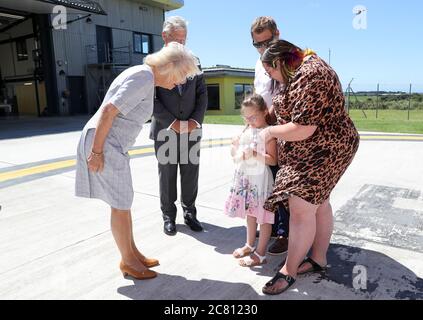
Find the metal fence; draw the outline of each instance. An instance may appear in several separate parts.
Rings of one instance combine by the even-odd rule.
[[[355,85],[355,87],[367,88],[366,90],[354,90],[351,81],[348,85],[345,91],[346,107],[347,111],[356,110],[360,110],[364,118],[372,117],[379,119],[381,114],[385,114],[390,110],[397,110],[397,113],[403,114],[398,111],[403,111],[407,120],[412,120],[413,116],[419,113],[423,114],[423,86],[410,84],[406,85],[395,86],[384,84],[377,84],[374,91],[368,90],[368,85],[366,86]]]

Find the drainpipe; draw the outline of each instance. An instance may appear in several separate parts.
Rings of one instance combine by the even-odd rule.
[[[38,85],[38,81],[37,66],[34,60],[34,78],[35,88],[36,100],[38,117],[42,116],[41,115],[40,104],[39,90]],[[39,51],[38,50],[39,34],[39,30],[34,17],[32,19],[33,26],[33,30],[35,37],[34,41],[35,43],[35,50]],[[33,57],[32,57],[33,59],[35,58]]]

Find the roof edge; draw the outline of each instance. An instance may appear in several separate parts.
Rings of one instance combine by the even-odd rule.
[[[141,0],[139,2],[158,7],[166,11],[170,11],[182,8],[184,5],[184,0]]]
[[[89,0],[82,1],[80,0],[36,0],[36,1],[50,4],[59,5],[74,9],[92,13],[102,15],[108,15],[97,1]]]

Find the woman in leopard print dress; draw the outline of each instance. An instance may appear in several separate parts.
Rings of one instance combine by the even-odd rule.
[[[272,280],[263,287],[263,293],[272,295],[281,293],[293,285],[298,274],[324,270],[327,263],[326,255],[333,229],[333,219],[331,206],[329,200],[332,191],[352,161],[359,146],[359,135],[353,123],[345,110],[345,101],[340,82],[336,73],[330,66],[310,50],[303,50],[285,40],[278,40],[272,44],[262,56],[262,61],[268,75],[286,86],[285,90],[276,96],[273,101],[278,126],[270,127],[261,133],[266,139],[277,138],[280,170],[277,176],[273,193],[264,205],[267,210],[275,212],[279,203],[288,203],[290,214],[290,233],[288,255],[285,264]],[[304,259],[311,248],[310,258]]]

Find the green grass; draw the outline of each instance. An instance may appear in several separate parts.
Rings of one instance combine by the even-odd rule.
[[[368,118],[366,119],[362,111],[358,110],[351,110],[350,115],[359,131],[371,131],[395,133],[416,133],[423,134],[423,110],[410,110],[410,120],[408,120],[408,111],[398,110],[379,110],[377,119],[375,110],[365,110],[364,112]]]
[[[237,125],[243,125],[244,123],[242,118],[238,115],[232,115],[212,116],[206,115],[204,122],[208,124],[218,124]]]
[[[410,120],[407,120],[409,112],[400,110],[379,110],[378,114],[378,118],[376,118],[376,110],[366,110],[364,111],[367,117],[367,120],[361,110],[351,110],[350,115],[354,122],[358,130],[363,131],[389,132],[392,133],[412,133],[423,134],[423,110],[410,110]],[[244,125],[243,121],[240,116],[235,115],[233,116],[206,116],[205,123],[212,124]]]

